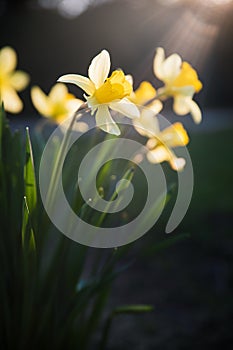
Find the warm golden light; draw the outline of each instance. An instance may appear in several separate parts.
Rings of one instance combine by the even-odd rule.
[[[206,5],[212,6],[213,5],[225,5],[229,4],[233,2],[232,0],[207,0],[205,1]]]

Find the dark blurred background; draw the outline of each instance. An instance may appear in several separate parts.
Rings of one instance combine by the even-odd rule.
[[[124,303],[152,303],[156,309],[152,314],[138,317],[128,316],[121,316],[114,322],[109,343],[109,349],[127,349],[132,346],[135,350],[147,349],[175,350],[198,349],[232,349],[233,336],[232,331],[233,309],[232,291],[233,283],[233,245],[232,232],[233,192],[232,188],[233,170],[233,87],[233,1],[229,0],[99,0],[20,0],[0,0],[0,47],[9,45],[15,48],[19,57],[19,67],[31,75],[31,85],[38,85],[47,92],[59,76],[66,73],[79,73],[85,75],[91,58],[105,47],[111,54],[113,68],[120,67],[135,77],[135,87],[143,79],[147,79],[159,86],[152,73],[152,60],[157,46],[163,46],[168,54],[177,52],[197,69],[205,87],[196,98],[203,111],[203,122],[199,127],[190,122],[190,117],[184,118],[189,127],[191,139],[189,147],[194,169],[195,183],[193,198],[186,217],[178,229],[167,238],[164,233],[166,218],[162,218],[153,230],[136,243],[137,247],[143,246],[143,252],[136,255],[136,261],[132,268],[122,275],[114,286],[113,295],[109,303],[109,308]],[[32,119],[36,114],[30,101],[28,88],[21,95],[25,103],[24,112],[19,116],[11,116],[11,123],[25,125],[25,119]],[[178,237],[183,234],[182,238],[169,248],[160,250],[157,242]],[[78,97],[82,96],[80,90],[74,87],[69,87]]]
[[[198,71],[205,87],[198,98],[203,106],[212,107],[232,106],[233,101],[231,87],[233,79],[232,63],[233,59],[233,6],[230,0],[97,0],[0,0],[0,46],[11,45],[18,51],[20,68],[28,71],[31,76],[31,84],[38,84],[47,91],[61,74],[72,72],[78,72],[85,74],[91,57],[95,56],[101,49],[105,48],[109,50],[112,56],[113,67],[123,67],[125,72],[133,74],[136,78],[135,84],[144,79],[154,80],[151,63],[157,46],[163,46],[168,54],[179,52],[185,60],[189,60]],[[26,111],[30,110],[30,105],[27,101]],[[79,90],[75,89],[76,94],[80,94]]]

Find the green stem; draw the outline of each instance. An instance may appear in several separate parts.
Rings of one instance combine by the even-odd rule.
[[[66,156],[66,151],[69,144],[71,134],[73,126],[77,116],[78,116],[82,109],[84,109],[87,105],[86,103],[82,104],[79,108],[74,114],[71,120],[71,122],[67,130],[63,139],[57,156],[55,162],[49,186],[48,193],[46,199],[47,200],[49,205],[53,204],[54,196],[56,192],[56,190],[59,178],[61,174],[63,162],[64,160],[64,156]]]

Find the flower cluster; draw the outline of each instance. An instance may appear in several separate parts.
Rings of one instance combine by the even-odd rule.
[[[113,118],[115,112],[132,119],[134,126],[138,133],[148,138],[146,145],[148,150],[147,157],[150,162],[154,163],[169,162],[172,168],[177,171],[182,170],[185,164],[185,160],[176,156],[173,150],[174,148],[187,145],[189,138],[182,124],[178,122],[161,131],[157,116],[162,110],[164,101],[169,98],[173,98],[173,109],[176,114],[182,116],[190,113],[195,123],[201,123],[201,110],[193,99],[194,94],[201,90],[202,85],[195,70],[188,62],[182,61],[181,57],[175,53],[166,58],[163,48],[157,48],[153,63],[154,76],[165,84],[156,90],[150,82],[144,80],[134,92],[133,85],[133,79],[131,75],[126,75],[121,69],[110,72],[111,60],[107,50],[102,50],[97,56],[93,58],[88,69],[88,77],[76,74],[68,74],[61,76],[47,96],[37,85],[31,88],[31,98],[34,105],[40,114],[54,121],[59,123],[74,113],[85,103],[95,117],[96,125],[105,132],[115,135],[120,135],[120,130]],[[4,104],[6,110],[12,113],[19,113],[22,109],[23,105],[17,94],[26,87],[29,81],[29,76],[21,71],[15,71],[17,60],[16,52],[11,47],[5,47],[0,52],[0,97]],[[71,83],[76,85],[84,91],[84,101],[76,98],[63,83]]]
[[[88,70],[88,77],[74,74],[69,74],[61,76],[57,82],[71,83],[76,85],[85,91],[84,97],[92,114],[95,114],[97,126],[106,132],[117,135],[121,134],[119,128],[113,119],[109,111],[110,110],[116,111],[132,119],[136,130],[142,135],[148,138],[147,146],[148,150],[147,157],[150,162],[155,163],[160,163],[167,160],[175,171],[183,170],[185,163],[185,159],[176,157],[173,148],[188,145],[189,139],[186,131],[180,122],[174,124],[161,131],[156,117],[163,107],[163,101],[171,97],[174,99],[173,108],[176,114],[183,115],[190,113],[196,123],[200,123],[201,119],[201,112],[197,104],[193,100],[193,95],[201,90],[202,84],[198,78],[196,71],[192,68],[190,64],[182,60],[178,54],[174,54],[166,58],[163,48],[158,48],[154,59],[153,66],[155,76],[165,84],[157,92],[150,82],[143,81],[135,92],[133,89],[133,78],[129,75],[125,75],[122,70],[116,70],[108,77],[110,69],[110,54],[105,50],[101,51],[92,61]]]

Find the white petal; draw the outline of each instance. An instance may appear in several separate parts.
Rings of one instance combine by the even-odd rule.
[[[172,169],[176,171],[180,171],[183,170],[184,167],[186,162],[184,158],[178,158],[171,149],[167,149],[167,148],[161,145],[161,146],[156,147],[154,150],[148,151],[147,156],[148,161],[155,164],[165,162],[163,161],[168,161]]]
[[[76,85],[85,91],[88,95],[92,95],[95,91],[95,86],[93,82],[89,79],[86,77],[80,75],[72,74],[68,74],[62,76],[57,80],[58,82],[71,83]]]
[[[108,76],[110,69],[110,64],[111,64],[110,60],[110,56],[107,50],[102,50],[101,53],[94,57],[89,67],[88,72],[89,77],[91,80],[95,85],[97,89],[102,85]]]
[[[125,78],[133,87],[133,76],[129,74],[127,74],[126,76],[125,74]]]
[[[155,76],[161,80],[163,80],[162,64],[165,58],[165,53],[163,48],[159,47],[158,47],[156,51],[155,58],[154,56],[153,68]]]
[[[136,106],[136,105],[129,101],[129,100],[125,98],[119,101],[109,103],[109,107],[113,110],[118,112],[130,118],[138,118],[140,117],[140,113],[139,110]]]
[[[173,108],[175,113],[179,115],[185,115],[189,113],[190,111],[190,107],[188,103],[187,102],[187,98],[185,97],[179,96],[181,97],[175,97],[174,99]]]
[[[78,99],[70,99],[66,101],[66,108],[68,109],[69,113],[69,115],[71,115],[78,110],[80,106],[84,104],[84,102],[82,100]],[[81,118],[82,114],[80,113],[78,117]]]
[[[169,151],[163,146],[158,146],[153,150],[148,151],[147,155],[148,161],[155,164],[160,163],[164,161],[168,161],[170,157]]]
[[[68,93],[68,89],[67,89],[66,85],[65,85],[61,83],[56,83],[52,88],[49,93],[49,98],[51,98],[51,101],[56,102],[61,101],[59,102],[63,101]]]
[[[196,102],[191,99],[193,98],[187,97],[176,97],[174,100],[173,108],[176,114],[181,115],[185,115],[189,113],[191,113],[193,119],[195,123],[199,124],[201,122],[202,118],[202,114],[200,109]]]
[[[102,105],[98,107],[96,114],[96,124],[99,128],[108,133],[116,135],[120,135],[120,131],[117,125],[112,118],[110,113],[108,107],[104,105]]]
[[[8,88],[4,88],[1,92],[1,98],[4,104],[4,107],[6,111],[13,113],[20,113],[23,108],[23,104],[21,100],[14,89],[10,87],[6,87]]]
[[[31,98],[34,106],[38,111],[40,114],[47,117],[48,116],[51,114],[51,109],[52,107],[50,102],[47,96],[39,87],[35,86],[31,88]]]
[[[10,78],[10,83],[14,89],[18,91],[22,91],[28,84],[30,79],[28,74],[22,71],[17,71],[13,73]]]
[[[7,73],[11,72],[16,68],[17,62],[17,57],[16,53],[12,48],[7,46],[7,47],[2,48],[0,51],[0,69],[1,73]]]
[[[170,160],[170,164],[173,170],[178,171],[182,171],[184,168],[186,163],[185,159],[180,157],[180,158],[175,157]]]
[[[162,102],[159,100],[154,100],[153,102],[149,104],[148,108],[154,112],[154,114],[157,114],[162,110],[163,106]]]
[[[198,124],[201,122],[202,118],[202,114],[200,109],[196,102],[191,99],[190,99],[186,102],[188,102],[190,108],[190,112],[195,123]]]
[[[178,54],[173,54],[167,58],[162,64],[161,70],[162,70],[163,79],[166,81],[171,81],[175,79],[179,74],[181,70],[182,59],[181,58]]]
[[[157,118],[155,115],[154,111],[149,108],[143,108],[141,111],[141,113],[140,118],[134,119],[133,122],[135,128],[138,132],[140,134],[143,136],[146,136],[151,137],[159,133],[159,126]]]

